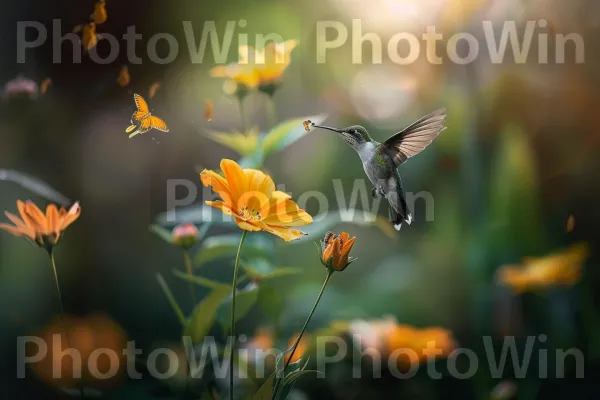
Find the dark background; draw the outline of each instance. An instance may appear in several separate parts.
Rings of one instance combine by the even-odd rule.
[[[0,168],[19,169],[42,179],[82,205],[82,216],[67,232],[56,253],[66,311],[74,316],[100,312],[110,315],[142,349],[164,340],[176,342],[180,333],[177,321],[154,279],[157,271],[166,275],[181,264],[181,253],[162,242],[146,228],[166,206],[166,180],[176,178],[197,181],[197,167],[217,168],[219,159],[236,155],[200,135],[206,127],[224,130],[240,129],[236,104],[221,92],[222,81],[208,77],[214,63],[210,55],[203,64],[191,64],[181,21],[193,21],[198,41],[204,21],[214,20],[222,30],[227,20],[247,19],[249,34],[275,32],[286,38],[300,40],[283,86],[275,98],[280,119],[327,112],[333,125],[364,124],[380,141],[425,112],[442,105],[449,108],[449,128],[432,148],[401,169],[407,191],[430,191],[435,199],[435,221],[418,218],[394,240],[373,228],[347,227],[359,238],[355,250],[361,260],[339,278],[315,317],[315,327],[334,319],[358,317],[377,318],[390,313],[410,324],[447,326],[462,343],[473,343],[499,323],[491,313],[500,290],[493,277],[497,267],[529,255],[544,255],[578,241],[589,242],[593,253],[584,268],[584,278],[578,286],[548,296],[554,300],[537,305],[549,317],[552,328],[569,330],[567,344],[585,349],[600,332],[588,332],[578,299],[582,289],[592,291],[592,310],[597,310],[596,231],[600,218],[598,207],[599,82],[598,53],[595,43],[600,27],[599,6],[593,1],[434,1],[417,5],[422,21],[432,18],[441,33],[468,30],[481,37],[481,20],[506,21],[549,20],[550,32],[579,33],[585,40],[585,64],[575,64],[569,52],[565,65],[513,64],[490,65],[485,53],[471,65],[430,65],[423,59],[411,66],[351,64],[348,46],[332,52],[327,64],[317,64],[314,50],[316,21],[361,18],[374,23],[367,28],[385,35],[405,30],[423,32],[422,25],[403,25],[405,14],[390,15],[381,1],[362,7],[323,1],[107,1],[108,21],[97,29],[120,37],[132,24],[144,38],[135,49],[143,64],[129,66],[132,84],[122,89],[116,82],[121,65],[128,64],[123,41],[117,61],[99,66],[84,55],[81,64],[71,63],[72,45],[63,43],[63,63],[53,63],[52,19],[59,19],[62,33],[87,20],[94,1],[22,1],[3,4],[0,28],[0,82],[8,82],[20,74],[39,83],[48,76],[54,81],[47,94],[34,101],[3,101],[0,106]],[[15,380],[16,337],[40,330],[56,315],[54,285],[44,252],[4,233],[0,237],[0,315],[2,322],[2,394],[7,398],[61,398],[56,392],[29,374],[27,379]],[[334,136],[313,134],[268,160],[265,167],[294,194],[317,189],[335,200],[331,179],[350,180],[364,177],[358,158]],[[289,294],[289,333],[298,330],[301,319],[314,296],[323,274],[308,242],[280,252],[281,265],[295,264],[307,270],[300,278],[284,281],[282,291]],[[150,132],[131,141],[124,132],[133,111],[132,93],[145,94],[155,80],[163,84],[150,106],[169,124],[170,133]],[[597,398],[598,392],[592,378],[598,373],[598,360],[587,359],[586,379],[544,380],[530,398]],[[27,51],[25,64],[16,63],[16,34],[18,21],[40,21],[50,30],[44,46]],[[167,66],[149,61],[144,44],[155,33],[172,33],[179,41],[179,57]],[[460,382],[412,396],[416,398],[477,398],[467,384]],[[33,196],[16,186],[1,182],[0,208],[15,211],[15,201]],[[247,101],[250,118],[265,131],[264,98],[256,94]],[[210,125],[203,120],[205,97],[214,100],[216,113]],[[229,263],[214,266],[213,277],[228,281],[231,273]],[[529,332],[553,334],[546,327],[525,319]],[[575,216],[576,230],[566,235],[563,227],[570,213]],[[187,296],[186,284],[171,279],[174,291]],[[243,321],[241,330],[251,334],[259,322]],[[227,61],[236,60],[235,39]],[[99,42],[99,54],[105,54],[107,42]]]

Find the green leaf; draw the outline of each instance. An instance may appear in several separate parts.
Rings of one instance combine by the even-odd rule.
[[[205,135],[206,136],[214,141],[232,149],[242,156],[247,156],[254,153],[259,143],[259,133],[257,128],[252,128],[248,133],[234,132],[221,132],[209,130]]]
[[[203,264],[220,258],[234,256],[237,252],[239,245],[241,235],[237,234],[222,235],[209,237],[201,244],[198,254],[195,260],[197,264]],[[256,233],[257,234],[248,235],[243,246],[242,253],[244,258],[248,258],[266,256],[272,254],[274,250],[274,241],[267,236]]]
[[[161,274],[157,274],[156,276],[159,284],[177,317],[184,328],[186,327],[187,323],[186,319],[181,309],[171,291]]]
[[[321,240],[326,232],[334,229],[338,224],[345,223],[366,227],[376,227],[392,239],[397,240],[398,236],[392,225],[386,217],[379,216],[370,212],[356,209],[349,209],[347,210],[335,210],[322,213],[313,218],[314,223],[301,228],[308,235],[301,240],[286,242],[288,244],[296,244],[304,242],[307,240]]]
[[[184,272],[178,270],[174,270],[173,272],[175,276],[182,279],[197,285],[211,289],[221,289],[223,288],[230,289],[230,285],[211,280],[200,276],[190,275]]]
[[[277,151],[279,151],[292,144],[310,132],[308,132],[304,129],[303,122],[306,120],[310,120],[316,124],[321,124],[327,117],[326,113],[325,114],[317,115],[293,119],[284,121],[273,128],[270,132],[266,134],[262,140],[262,148],[265,157]]]
[[[187,327],[184,331],[184,336],[190,336],[193,344],[197,344],[208,334],[214,323],[217,311],[219,307],[230,292],[230,287],[224,287],[213,289],[211,293],[198,303],[193,312]]]
[[[290,373],[285,377],[281,387],[280,395],[277,396],[278,399],[285,400],[290,393],[294,386],[297,380],[302,376],[307,374],[312,373],[320,374],[320,372],[316,370],[307,370],[303,369],[304,367],[301,369]]]
[[[263,258],[254,258],[248,262],[242,262],[240,265],[249,276],[253,279],[259,280],[270,279],[278,277],[296,274],[302,272],[302,269],[297,267],[275,267],[275,265],[268,260]]]
[[[259,290],[259,286],[254,283],[250,283],[244,288],[236,292],[235,322],[244,317],[250,311],[257,301]],[[217,320],[224,329],[225,333],[229,331],[231,324],[231,304],[232,298],[230,294],[219,306],[217,312]]]
[[[273,387],[275,378],[275,373],[272,373],[270,377],[265,381],[261,387],[254,396],[252,400],[271,400],[272,396]]]
[[[159,225],[154,224],[149,226],[149,230],[157,235],[162,239],[168,243],[171,244],[173,243],[173,238],[172,231],[169,230]]]
[[[268,285],[262,284],[259,290],[257,302],[258,306],[267,317],[272,321],[278,321],[280,317],[284,307],[284,303],[281,294],[273,287]]]

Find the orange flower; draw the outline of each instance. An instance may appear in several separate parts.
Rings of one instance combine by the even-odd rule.
[[[117,383],[125,371],[126,362],[124,353],[127,343],[127,334],[119,324],[105,314],[95,314],[83,317],[77,317],[67,316],[63,319],[57,319],[36,336],[42,340],[43,347],[48,349],[42,358],[31,364],[31,370],[43,381],[53,386],[69,388],[84,386],[101,389],[110,387]],[[25,353],[30,356],[40,354],[41,345],[29,341],[25,347]],[[76,357],[69,356],[66,349],[72,349]]]
[[[514,292],[519,293],[530,291],[535,291],[546,288],[557,286],[572,286],[580,280],[582,266],[589,254],[587,243],[580,243],[572,246],[568,249],[561,252],[557,252],[544,257],[536,258],[529,257],[523,260],[523,266],[513,265],[504,265],[498,271],[498,280],[502,283],[510,287]]]
[[[6,211],[5,214],[11,221],[15,225],[5,224],[0,224],[0,228],[16,236],[23,236],[36,243],[36,244],[49,250],[57,244],[64,230],[79,217],[81,210],[79,204],[75,203],[68,211],[62,207],[59,210],[56,205],[52,204],[48,205],[45,214],[31,201],[23,202],[19,200],[16,204],[21,218],[20,218]]]
[[[409,325],[398,324],[395,318],[390,317],[380,320],[366,321],[360,320],[352,321],[349,327],[350,333],[358,339],[366,354],[390,356],[396,355],[398,366],[404,368],[420,362],[426,361],[431,357],[443,357],[448,355],[456,346],[451,332],[439,327],[433,327],[420,329]]]
[[[306,226],[312,222],[312,217],[298,206],[286,193],[275,190],[275,185],[271,177],[259,170],[251,169],[242,169],[234,160],[222,159],[220,166],[224,173],[224,177],[210,170],[205,170],[199,175],[204,186],[210,186],[221,197],[222,201],[206,201],[207,205],[220,209],[224,214],[232,216],[239,227],[247,231],[263,231],[271,233],[287,241],[300,238],[304,233],[291,227]]]
[[[302,336],[297,346],[292,358],[288,363],[293,363],[299,361],[303,356],[306,352],[308,350],[309,340],[306,336]],[[288,349],[292,347],[298,339],[298,334],[294,334],[291,338],[288,344]],[[285,361],[286,363],[292,354],[285,355]]]
[[[342,271],[357,258],[350,258],[349,254],[357,237],[350,238],[348,233],[343,232],[339,235],[332,232],[328,232],[321,243],[321,247],[322,251],[321,260],[326,267],[335,271]]]
[[[254,367],[261,366],[266,366],[270,368],[274,366],[278,353],[276,353],[277,349],[274,349],[275,339],[273,329],[265,327],[261,327],[257,329],[255,336],[251,337],[245,347],[246,352],[239,354],[245,359],[246,363],[253,365]]]

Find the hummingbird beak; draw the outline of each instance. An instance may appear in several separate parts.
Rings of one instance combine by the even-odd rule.
[[[324,126],[317,125],[313,123],[312,126],[318,128],[324,129],[326,130],[330,130],[338,133],[342,133],[342,131],[338,129],[332,127]]]

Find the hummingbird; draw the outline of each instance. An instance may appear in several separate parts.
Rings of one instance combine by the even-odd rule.
[[[372,194],[374,198],[382,196],[390,203],[390,218],[396,230],[400,230],[403,222],[411,224],[412,216],[407,206],[404,189],[397,167],[410,158],[420,153],[445,129],[446,109],[439,109],[420,118],[382,143],[373,140],[366,129],[359,125],[355,125],[340,129],[327,126],[323,126],[312,123],[313,127],[334,131],[341,135],[343,140],[358,153],[367,176],[373,185]]]

